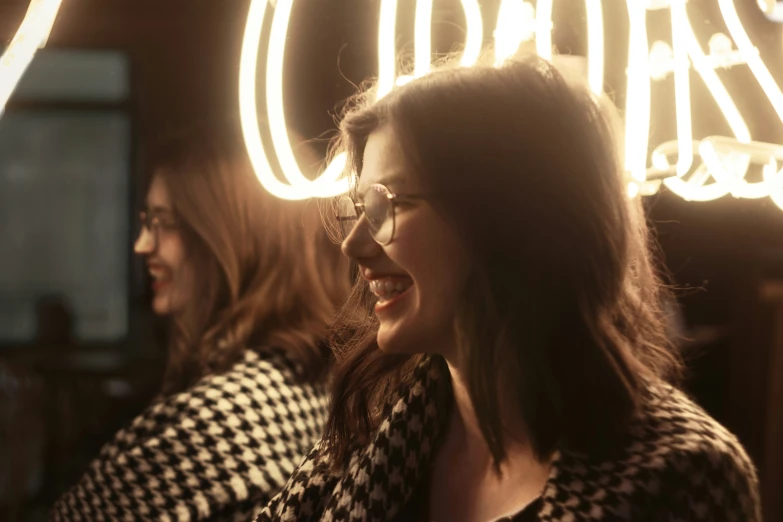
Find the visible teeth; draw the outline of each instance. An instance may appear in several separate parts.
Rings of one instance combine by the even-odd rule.
[[[401,280],[382,279],[369,281],[370,289],[381,301],[387,300],[404,291],[411,286],[412,282]]]

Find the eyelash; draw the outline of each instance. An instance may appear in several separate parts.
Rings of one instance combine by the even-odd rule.
[[[175,230],[178,226],[176,221],[170,220],[164,220],[157,216],[153,216],[150,220],[145,220],[144,216],[142,211],[142,222],[146,222],[150,227],[156,227],[160,230],[169,231]]]
[[[176,224],[172,222],[161,221],[159,219],[158,223],[158,226],[163,230],[172,230],[176,228]]]

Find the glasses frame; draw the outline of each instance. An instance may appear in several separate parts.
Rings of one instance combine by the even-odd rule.
[[[145,230],[151,234],[153,242],[153,250],[157,250],[159,244],[160,232],[162,228],[166,230],[173,230],[178,229],[179,225],[176,221],[169,223],[164,223],[160,216],[156,212],[143,209],[139,213],[139,220],[141,227],[141,231]]]
[[[389,188],[382,184],[376,183],[367,188],[364,194],[374,189],[384,194],[391,204],[391,225],[392,229],[388,241],[384,242],[378,240],[376,236],[377,231],[368,220],[368,227],[373,240],[381,246],[387,246],[393,241],[396,231],[396,205],[400,203],[420,201],[428,198],[430,196],[418,194],[400,194],[392,192]],[[355,209],[356,214],[355,218],[347,218],[340,216],[339,209],[339,203],[336,216],[341,232],[344,236],[343,241],[347,238],[354,229],[365,212],[366,203],[362,202],[358,202],[352,197],[348,195],[343,195],[340,200],[346,199],[350,200]],[[355,223],[350,232],[346,235],[342,228],[342,222],[355,219]]]

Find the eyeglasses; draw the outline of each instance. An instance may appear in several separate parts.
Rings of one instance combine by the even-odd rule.
[[[405,195],[395,194],[382,184],[372,184],[362,196],[363,203],[356,202],[351,196],[342,196],[337,203],[337,219],[342,237],[344,241],[354,228],[363,213],[366,217],[371,235],[375,241],[381,245],[388,245],[394,239],[395,225],[395,208],[398,203],[424,199],[426,196],[416,195]]]
[[[161,230],[166,231],[170,231],[178,229],[178,225],[174,218],[167,216],[161,216],[158,212],[143,210],[139,213],[139,218],[142,230],[146,229],[152,236],[156,248]]]

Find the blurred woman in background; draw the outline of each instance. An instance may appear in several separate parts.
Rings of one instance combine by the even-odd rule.
[[[254,506],[263,505],[280,489],[297,464],[319,438],[326,418],[325,373],[329,357],[324,341],[335,311],[347,290],[348,272],[337,247],[328,239],[315,203],[277,200],[262,189],[248,161],[240,135],[215,129],[188,133],[166,142],[152,157],[153,171],[134,251],[145,260],[152,283],[154,312],[171,320],[168,360],[160,398],[104,447],[77,484],[55,503],[54,520],[131,519],[156,520],[229,520],[247,518]]]

